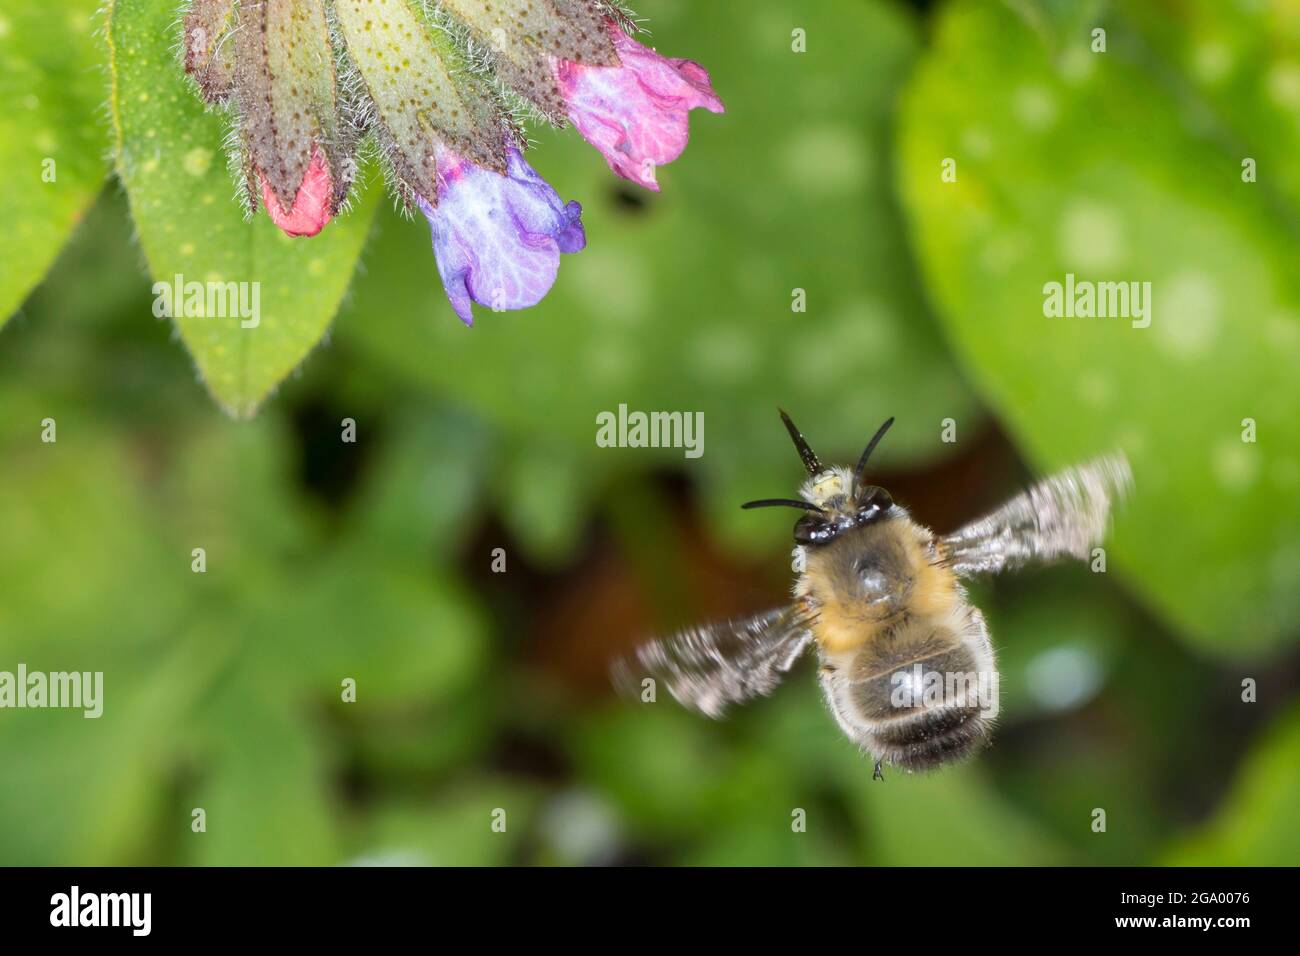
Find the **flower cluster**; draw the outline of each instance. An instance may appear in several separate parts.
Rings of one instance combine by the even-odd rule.
[[[525,110],[555,125],[571,125],[602,154],[615,174],[657,191],[656,167],[679,158],[688,140],[688,112],[695,108],[724,112],[705,69],[691,61],[667,58],[638,42],[630,14],[606,0],[192,0],[183,20],[184,67],[208,102],[228,105],[234,118],[231,140],[250,212],[260,203],[277,226],[289,236],[315,236],[345,207],[357,168],[356,153],[368,135],[379,147],[393,190],[404,203],[421,211],[430,223],[438,271],[455,313],[472,325],[472,302],[498,310],[527,308],[545,297],[556,278],[561,254],[577,252],[586,245],[579,203],[565,201],[526,161],[520,114]]]

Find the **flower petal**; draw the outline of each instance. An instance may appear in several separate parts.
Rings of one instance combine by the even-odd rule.
[[[618,67],[587,66],[564,60],[556,61],[557,81],[568,103],[568,115],[583,137],[600,151],[616,174],[656,191],[655,167],[679,158],[689,139],[688,113],[692,108],[704,108],[718,114],[726,109],[712,89],[709,74],[698,64],[688,60],[667,58],[633,40],[614,25],[609,28],[623,65]]]
[[[561,252],[577,252],[586,245],[580,217],[582,207],[576,202],[564,203],[552,187],[533,170],[516,148],[507,150],[507,171],[505,176],[470,163],[448,150],[438,150],[439,195],[436,209],[420,198],[419,205],[430,223],[439,273],[454,310],[467,325],[472,325],[472,301],[498,311],[526,308],[542,300],[556,280]]]

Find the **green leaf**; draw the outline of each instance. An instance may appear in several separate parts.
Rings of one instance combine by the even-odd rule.
[[[107,134],[98,112],[103,96],[103,48],[93,37],[96,0],[73,0],[53,6],[34,0],[9,0],[0,15],[0,101],[6,105],[0,113],[0,183],[4,184],[5,227],[0,233],[0,326],[11,316],[42,277],[98,191],[106,175]]]
[[[352,864],[464,866],[500,866],[509,864],[529,829],[538,805],[537,787],[505,777],[484,776],[460,781],[433,800],[416,803],[395,801],[375,809],[374,820],[360,834],[359,855],[352,859]]]
[[[366,276],[360,279],[339,332],[383,368],[469,405],[503,430],[510,442],[548,446],[551,472],[584,475],[570,493],[579,503],[611,473],[671,466],[699,479],[717,523],[736,540],[773,542],[788,535],[789,523],[739,512],[739,502],[791,490],[801,471],[775,413],[778,403],[791,411],[826,460],[854,461],[873,430],[890,414],[899,421],[878,454],[881,466],[941,456],[940,420],[952,416],[976,429],[974,402],[947,357],[897,234],[902,225],[891,194],[887,140],[895,93],[910,66],[917,43],[911,21],[888,4],[821,4],[792,16],[782,0],[757,0],[739,18],[725,4],[657,2],[652,43],[664,55],[694,58],[709,70],[727,114],[692,113],[690,144],[679,160],[660,169],[663,193],[644,192],[612,175],[602,157],[573,131],[529,130],[541,143],[527,157],[564,198],[582,202],[589,246],[563,259],[556,285],[543,303],[524,312],[487,313],[469,330],[451,312],[435,271],[427,226],[385,214]],[[704,413],[703,457],[687,458],[681,448],[597,448],[596,415],[619,407]],[[791,50],[795,25],[808,31],[808,53]],[[537,538],[578,540],[571,530],[544,529]],[[796,289],[806,290],[807,312],[791,311]]]
[[[919,776],[887,772],[885,781],[875,781],[864,761],[862,770],[850,780],[850,811],[861,823],[867,835],[872,863],[896,866],[992,866],[1060,864],[1065,859],[1063,847],[1046,832],[998,798],[981,768],[969,764]]]
[[[0,582],[0,670],[103,672],[102,716],[88,720],[75,710],[21,710],[0,719],[0,747],[30,770],[0,779],[0,844],[9,860],[31,863],[338,863],[343,859],[345,830],[336,773],[347,757],[400,774],[423,774],[481,747],[490,716],[474,692],[488,672],[483,622],[471,597],[435,563],[422,565],[412,545],[393,553],[387,536],[393,517],[376,499],[414,500],[429,490],[404,454],[383,454],[369,490],[328,538],[295,484],[293,435],[274,412],[247,424],[206,416],[154,427],[146,442],[101,415],[101,405],[43,396],[36,388],[1,386],[5,492],[0,498]],[[473,485],[448,462],[442,516],[429,504],[420,513],[429,534],[450,528]],[[465,429],[454,421],[396,442],[402,449]],[[51,403],[57,412],[58,442],[41,443],[39,421]],[[207,810],[207,833],[191,831],[191,809]],[[340,701],[341,680],[357,680],[357,702]],[[192,571],[192,548],[206,549],[206,572]],[[402,740],[397,750],[374,745],[373,736]],[[382,777],[374,781],[376,798],[388,798]]]
[[[29,770],[0,781],[0,842],[8,861],[47,865],[55,862],[103,864],[137,859],[145,853],[167,789],[169,766],[180,740],[186,706],[198,686],[212,677],[211,653],[166,639],[183,626],[187,601],[174,589],[158,583],[176,579],[161,542],[164,532],[133,486],[128,454],[118,433],[73,407],[60,406],[57,443],[43,444],[30,423],[39,419],[28,395],[5,395],[6,421],[0,429],[0,446],[5,447],[5,494],[0,496],[0,578],[5,584],[0,616],[0,669],[13,672],[20,662],[32,671],[102,672],[101,716],[88,719],[78,710],[6,710],[0,724],[0,748]]]
[[[1300,287],[1294,272],[1296,208],[1269,185],[1242,182],[1241,158],[1254,150],[1238,143],[1182,72],[1187,60],[1167,61],[1115,7],[1102,21],[1110,28],[1108,53],[1092,53],[1088,9],[1051,4],[1050,15],[1021,19],[1009,5],[956,2],[942,9],[933,43],[904,100],[898,157],[899,179],[922,264],[951,339],[983,392],[1036,463],[1045,470],[1120,446],[1132,458],[1137,494],[1117,528],[1113,566],[1182,634],[1206,649],[1240,655],[1295,638],[1300,597],[1300,424],[1293,412],[1300,394]],[[1140,318],[1048,318],[1046,284],[1065,283],[1068,273],[1080,281],[1150,282],[1149,327]],[[1158,21],[1167,45],[1204,44],[1229,36],[1216,26],[1195,34],[1173,17]],[[1277,32],[1278,61],[1292,63],[1300,47],[1295,30]],[[956,159],[956,182],[941,181],[941,163]],[[1245,11],[1261,32],[1270,13]],[[1245,85],[1271,96],[1263,75]],[[1233,60],[1244,71],[1270,67]],[[1253,421],[1258,441],[1244,440]]]
[[[798,667],[771,701],[760,703],[754,715],[758,722],[757,748],[779,763],[784,778],[800,779],[805,790],[833,785],[859,835],[858,857],[877,865],[912,866],[941,865],[1029,865],[1062,861],[1066,851],[1056,838],[999,793],[990,777],[987,753],[962,765],[927,773],[912,774],[886,767],[883,781],[874,780],[872,759],[839,732],[816,686],[814,666]],[[809,810],[808,835],[833,824]]]
[[[1300,710],[1293,705],[1267,733],[1246,759],[1220,809],[1210,821],[1174,846],[1164,862],[1176,866],[1292,866],[1300,855]]]
[[[221,866],[265,864],[274,861],[283,865],[319,866],[339,862],[338,832],[325,777],[328,766],[323,746],[293,710],[297,702],[285,697],[283,675],[263,674],[227,684],[200,716],[209,726],[211,744],[205,751],[200,770],[202,782],[192,796],[193,805],[172,825],[188,829],[187,856],[200,865]],[[191,828],[193,807],[204,809],[206,832],[194,833]]]
[[[174,286],[178,274],[185,282],[242,284],[244,310],[226,307],[226,317],[187,314],[174,320],[214,399],[233,416],[249,416],[321,339],[346,290],[361,251],[375,207],[374,196],[367,197],[312,239],[288,239],[262,214],[247,222],[227,171],[223,146],[225,119],[208,111],[172,51],[175,14],[169,5],[119,0],[110,7],[108,34],[113,82],[111,106],[116,136],[117,170],[129,194],[132,212],[152,274],[158,282]],[[252,317],[255,291],[258,315]]]
[[[563,449],[532,443],[522,437],[510,450],[510,463],[498,472],[495,503],[502,520],[529,556],[543,564],[557,563],[578,545],[578,536],[588,515],[587,502],[583,493],[590,485],[590,476],[580,467],[579,458]]]
[[[1288,3],[1276,2],[1225,4],[1216,0],[1187,0],[1176,7],[1177,29],[1169,29],[1169,12],[1158,5],[1134,4],[1123,11],[1141,31],[1134,31],[1138,40],[1148,44],[1176,69],[1176,91],[1186,97],[1197,121],[1211,117],[1216,128],[1226,133],[1236,153],[1231,160],[1238,174],[1246,157],[1255,161],[1258,185],[1267,193],[1276,193],[1289,219],[1300,209],[1300,171],[1292,160],[1300,144],[1300,11]]]
[[[662,835],[696,832],[716,818],[718,793],[731,766],[730,755],[721,743],[719,726],[687,712],[670,701],[647,704],[628,704],[604,710],[578,725],[568,740],[581,775],[615,801],[634,828]]]
[[[212,675],[203,661],[186,649],[151,648],[147,655],[131,656],[118,642],[104,651],[78,651],[74,656],[56,651],[28,651],[16,659],[9,645],[0,643],[6,662],[23,661],[30,671],[102,671],[102,716],[88,719],[78,710],[43,711],[39,710],[8,711],[0,727],[0,745],[11,760],[27,768],[24,773],[7,775],[0,783],[0,837],[9,865],[102,865],[159,861],[155,840],[159,833],[178,834],[185,821],[169,822],[171,786],[176,769],[175,754],[184,744],[185,710],[198,687]],[[108,628],[97,636],[110,637]]]
[[[1129,642],[1148,636],[1150,622],[1139,620],[1105,575],[1094,575],[1080,565],[1062,565],[1055,568],[1027,571],[1013,582],[999,581],[999,590],[1013,591],[1015,599],[993,601],[978,595],[974,602],[983,609],[998,654],[1000,722],[1070,713],[1086,705],[1105,689],[1118,666],[1117,660]]]

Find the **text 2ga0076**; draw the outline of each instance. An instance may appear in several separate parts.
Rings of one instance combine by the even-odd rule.
[[[1121,903],[1143,905],[1150,907],[1171,904],[1250,904],[1250,893],[1246,891],[1193,891],[1189,893],[1178,891],[1171,891],[1164,893],[1121,893]]]
[[[1191,893],[1190,902],[1194,904],[1214,904],[1237,903],[1247,904],[1251,901],[1249,892],[1198,892]]]

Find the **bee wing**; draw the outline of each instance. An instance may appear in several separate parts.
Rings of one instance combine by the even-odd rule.
[[[640,646],[631,657],[619,661],[612,667],[615,686],[628,695],[639,693],[641,680],[647,676],[665,684],[678,703],[718,719],[729,705],[772,692],[813,639],[805,613],[797,606],[768,611],[752,617],[712,623],[684,630],[668,638],[652,640]]]
[[[1064,556],[1085,559],[1105,535],[1112,503],[1125,499],[1132,489],[1132,474],[1125,456],[1116,453],[1062,471],[1042,481],[988,515],[941,539],[940,548],[954,572],[961,577],[1012,570],[1033,562],[1045,563]]]

